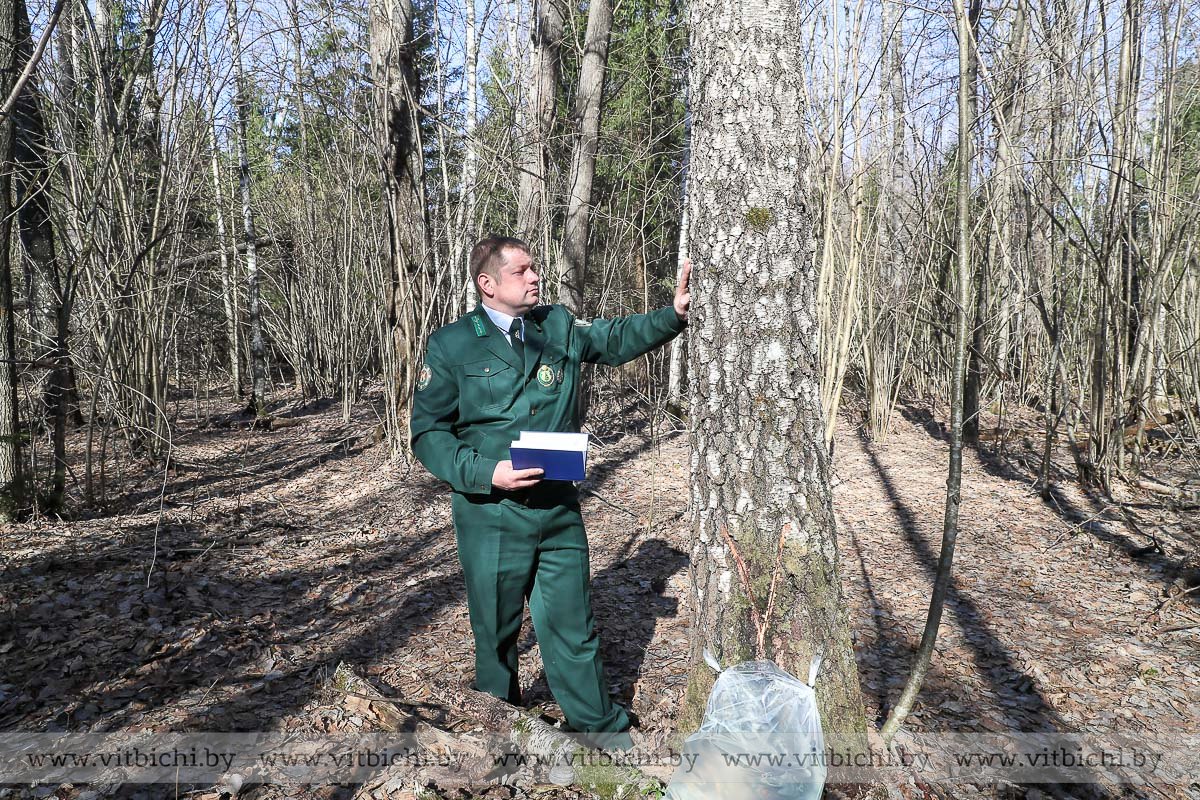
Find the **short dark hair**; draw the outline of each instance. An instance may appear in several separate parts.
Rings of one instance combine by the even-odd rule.
[[[478,241],[472,249],[470,256],[471,281],[477,285],[479,275],[485,272],[498,280],[504,251],[508,249],[514,249],[528,253],[530,248],[523,240],[513,237],[491,234]]]

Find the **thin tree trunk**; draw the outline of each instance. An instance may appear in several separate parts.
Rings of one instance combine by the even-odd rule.
[[[478,124],[478,76],[477,29],[475,0],[466,0],[465,61],[465,90],[464,157],[460,185],[460,198],[454,228],[450,233],[453,244],[450,269],[455,303],[461,313],[474,307],[478,301],[476,286],[470,277],[469,250],[477,236],[478,144],[476,140]]]
[[[977,59],[976,35],[982,0],[973,0],[968,13],[963,0],[953,0],[959,49],[959,92],[957,180],[957,297],[951,397],[950,447],[942,543],[926,623],[909,678],[901,695],[881,730],[883,741],[890,743],[909,713],[918,695],[931,662],[950,581],[958,528],[963,448],[964,382],[967,357],[969,312],[971,296],[971,257],[970,182],[972,159],[972,132],[975,120]]]
[[[588,21],[574,115],[578,127],[568,182],[567,208],[563,244],[563,265],[560,275],[558,301],[576,314],[583,313],[593,181],[599,140],[601,109],[607,63],[608,46],[613,22],[612,0],[590,0]]]
[[[246,289],[252,387],[249,409],[257,417],[265,416],[267,372],[265,346],[262,327],[257,252],[257,240],[252,202],[252,189],[248,150],[248,122],[250,114],[249,88],[243,68],[238,9],[236,0],[227,0],[229,34],[235,77],[237,128],[236,142],[239,165],[239,190],[241,206],[243,238],[246,250]]]
[[[1022,219],[1023,208],[1018,204],[1018,164],[1016,156],[1023,126],[1020,121],[1022,100],[1024,91],[1027,30],[1026,0],[1017,0],[1007,56],[1007,77],[993,113],[997,136],[997,149],[992,216],[999,267],[996,279],[996,294],[1000,307],[996,325],[998,342],[996,362],[1003,382],[1016,377],[1021,364],[1017,355],[1021,347],[1019,339],[1019,305],[1016,301],[1022,289],[1017,255],[1028,253],[1027,228]]]
[[[689,206],[688,195],[689,190],[688,175],[691,146],[691,112],[687,88],[685,83],[684,90],[683,148],[682,164],[680,174],[680,193],[684,200],[682,209],[678,243],[677,281],[681,273],[683,262],[688,258],[687,235],[689,226],[688,211]],[[683,392],[683,367],[687,337],[678,335],[671,343],[669,359],[667,400],[669,406],[678,409],[682,408]]]
[[[310,125],[308,108],[305,102],[305,75],[304,71],[301,9],[300,0],[285,0],[289,17],[293,91],[293,100],[296,109],[299,144],[299,174],[304,190],[304,212],[310,232],[317,230],[316,207],[319,201],[314,185],[309,165],[313,161],[309,136]]]
[[[865,371],[869,426],[873,439],[882,440],[889,432],[901,364],[903,293],[908,267],[906,262],[907,250],[902,234],[901,215],[905,205],[903,182],[905,112],[904,108],[903,37],[904,4],[887,0],[882,3],[881,17],[883,45],[880,94],[885,108],[885,134],[890,136],[890,148],[885,152],[880,172],[874,236],[873,272],[862,281],[864,294],[872,294],[865,304],[868,309],[863,353],[870,363]],[[848,356],[837,358],[838,373],[835,382],[834,402],[828,407],[827,421],[835,422]],[[866,210],[861,199],[855,213],[856,219]],[[827,439],[832,442],[833,430],[831,425],[826,431]],[[851,301],[842,305],[844,315],[853,305]],[[856,130],[856,143],[862,140],[861,133]],[[860,114],[856,106],[856,123]],[[866,260],[860,255],[855,261]],[[843,325],[850,331],[853,325]]]
[[[981,396],[983,377],[984,339],[983,319],[986,309],[986,297],[988,274],[985,258],[979,269],[973,270],[970,279],[971,290],[970,294],[974,302],[974,318],[969,341],[966,379],[964,384],[962,405],[963,423],[963,437],[966,442],[973,444],[977,443],[979,438],[981,407]]]
[[[1100,301],[1094,319],[1088,474],[1080,476],[1084,481],[1108,490],[1114,466],[1120,471],[1123,452],[1124,392],[1128,377],[1127,341],[1129,337],[1130,273],[1134,247],[1133,219],[1136,202],[1136,172],[1135,155],[1138,142],[1138,86],[1140,81],[1142,0],[1124,0],[1117,84],[1112,112],[1112,140],[1104,234],[1106,238],[1098,268]]]
[[[754,0],[737,5],[700,0],[690,8],[692,132],[688,242],[695,265],[689,352],[693,457],[692,494],[693,671],[686,700],[684,728],[698,721],[712,677],[699,655],[706,647],[727,665],[766,655],[793,674],[805,677],[814,658],[824,656],[815,686],[827,743],[842,753],[866,750],[866,724],[840,580],[826,449],[823,444],[811,213],[804,201],[804,160],[808,150],[804,128],[802,23],[792,4],[779,0]]]
[[[14,124],[11,113],[0,116],[0,522],[12,522],[24,501],[19,410],[18,405],[13,288],[10,256],[13,221],[11,198]],[[14,85],[21,65],[18,56],[17,11],[15,2],[0,2],[0,97],[7,97]]]
[[[817,286],[817,302],[820,325],[822,377],[822,406],[825,418],[824,441],[831,452],[840,384],[845,372],[845,355],[857,312],[856,302],[834,303],[837,282],[835,272],[838,232],[834,224],[839,216],[838,198],[841,190],[842,158],[845,136],[845,119],[843,103],[840,22],[840,10],[835,0],[830,0],[829,16],[832,33],[827,42],[830,49],[832,105],[829,121],[829,148],[831,155],[823,179],[821,226],[821,252]],[[844,276],[843,297],[855,298],[853,274]]]
[[[214,208],[220,273],[227,342],[227,356],[230,372],[229,386],[231,398],[236,401],[242,397],[241,354],[239,317],[237,298],[237,282],[233,273],[236,261],[230,258],[227,246],[228,241],[225,218],[224,197],[219,165],[216,119],[214,110],[210,166],[214,192]]]

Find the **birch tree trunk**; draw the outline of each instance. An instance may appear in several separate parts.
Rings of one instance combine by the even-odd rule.
[[[460,314],[471,310],[478,302],[477,289],[470,278],[469,255],[470,249],[478,237],[477,227],[478,141],[478,28],[476,16],[475,0],[465,0],[464,58],[465,108],[463,134],[463,163],[458,183],[460,197],[449,234],[450,244],[451,311]],[[441,144],[445,138],[439,130],[439,145],[442,150],[442,171],[446,174],[445,148]],[[438,75],[440,85],[442,68],[439,60]]]
[[[237,125],[236,130],[237,153],[239,160],[239,185],[246,259],[246,284],[252,390],[249,409],[258,417],[265,416],[266,370],[266,358],[262,327],[257,254],[257,241],[252,204],[251,176],[248,157],[248,120],[250,113],[250,98],[242,63],[242,51],[236,0],[227,0],[229,33],[235,77]]]
[[[578,126],[568,183],[567,209],[563,247],[563,266],[557,301],[577,314],[582,313],[590,223],[590,209],[596,158],[599,142],[601,106],[607,63],[608,46],[613,22],[612,0],[591,0],[579,84],[576,95],[575,119]]]
[[[546,232],[546,210],[549,193],[549,141],[554,125],[561,70],[560,50],[564,32],[564,18],[556,0],[535,0],[532,23],[532,62],[529,74],[528,111],[525,116],[532,128],[523,143],[522,171],[518,183],[518,210],[517,235],[532,241],[540,241],[544,248],[548,243]]]
[[[218,157],[219,149],[217,134],[215,103],[212,107],[213,119],[210,164],[215,201],[214,205],[223,308],[224,312],[227,342],[227,355],[230,371],[229,389],[231,398],[236,401],[242,397],[241,358],[241,346],[239,334],[239,318],[237,296],[237,283],[234,271],[235,261],[230,259],[227,251],[228,239],[225,220],[224,195]]]
[[[678,335],[672,342],[670,348],[668,366],[668,384],[667,401],[672,410],[682,410],[683,366],[686,338]],[[686,234],[688,224],[687,207],[685,203],[682,216],[678,248],[678,260],[680,265],[677,269],[676,280],[678,281],[682,274],[682,264],[688,257]],[[686,177],[684,183],[684,196],[686,199]]]
[[[697,720],[712,679],[699,657],[705,646],[727,665],[763,654],[796,675],[806,677],[811,659],[820,652],[824,659],[815,685],[828,743],[844,750],[865,751],[866,726],[846,609],[838,574],[838,554],[829,486],[829,466],[823,440],[812,218],[803,179],[807,146],[803,128],[801,18],[785,0],[753,0],[739,4],[699,0],[691,6],[690,34],[692,123],[688,244],[695,265],[689,356],[694,526],[691,553],[694,598],[692,656],[697,665],[690,683],[684,725]],[[746,567],[750,585],[740,577],[735,549]]]
[[[684,130],[683,139],[684,145],[680,177],[680,193],[684,199],[678,241],[678,262],[676,280],[681,276],[683,262],[689,257],[687,244],[688,218],[687,200],[689,187],[688,178],[688,166],[690,162],[691,122],[691,112],[685,83],[684,88],[684,115],[683,122]],[[668,384],[667,401],[672,410],[682,410],[683,398],[683,365],[686,337],[678,336],[671,342],[668,366]]]
[[[453,233],[461,244],[453,264],[453,274],[460,277],[456,281],[456,298],[458,287],[465,287],[463,311],[470,311],[478,301],[477,291],[474,283],[471,279],[468,258],[469,249],[477,237],[477,211],[478,145],[476,140],[478,123],[478,61],[477,42],[478,34],[476,17],[475,0],[466,0],[465,63],[466,79],[466,113],[464,127],[465,149],[462,182],[461,218],[466,221]]]

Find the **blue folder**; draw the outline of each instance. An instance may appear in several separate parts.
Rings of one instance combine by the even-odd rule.
[[[587,434],[554,434],[534,433],[526,443],[521,440],[527,438],[527,432],[522,432],[521,437],[510,445],[510,456],[514,469],[540,468],[544,470],[543,480],[580,481],[585,479]]]

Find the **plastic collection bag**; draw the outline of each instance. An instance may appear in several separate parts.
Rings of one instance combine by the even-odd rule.
[[[666,800],[806,800],[821,797],[826,777],[824,742],[815,696],[812,688],[769,661],[749,661],[721,670],[708,700],[701,728],[686,740],[682,761],[670,780]],[[716,669],[717,665],[706,652],[706,659]],[[814,678],[819,659],[814,664],[810,681]]]

